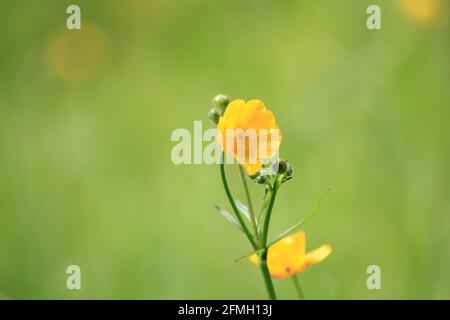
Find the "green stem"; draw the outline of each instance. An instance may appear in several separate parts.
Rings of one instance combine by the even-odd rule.
[[[294,274],[292,277],[296,290],[300,300],[305,300],[305,297],[303,293],[302,289],[300,285],[300,283],[297,277],[297,274]]]
[[[270,300],[275,300],[277,299],[272,280],[268,267],[267,262],[267,249],[261,254],[260,263],[260,268],[263,275],[263,276]]]
[[[248,204],[250,218],[252,227],[253,227],[254,237],[258,246],[259,247],[260,247],[258,231],[255,217],[251,199],[248,186],[247,184],[246,177],[243,167],[239,164],[239,169],[241,178],[244,186],[246,196]]]
[[[262,232],[262,246],[265,247],[267,246],[267,241],[269,226],[271,215],[275,200],[278,188],[278,181],[275,181],[271,192],[271,196],[269,202],[269,203],[265,217]]]
[[[270,198],[266,198],[268,197],[264,198],[262,207],[261,207],[258,218],[258,229],[260,232],[260,241],[262,241],[262,227],[264,219],[264,214],[266,211],[269,199]]]
[[[254,239],[237,208],[229,188],[226,178],[224,165],[225,161],[225,155],[226,154],[222,153],[222,160],[220,166],[221,176],[223,185],[228,199],[238,220],[241,225],[243,230],[255,251],[257,251],[263,248],[256,243]],[[269,297],[271,300],[275,300],[276,296],[272,280],[267,264],[267,249],[264,249],[261,255],[260,264],[260,268],[263,275],[264,280]]]
[[[262,271],[270,299],[275,300],[276,298],[272,280],[267,264],[267,253],[268,255],[267,241],[269,225],[271,214],[276,196],[278,185],[278,181],[275,182],[271,191],[271,195],[265,216],[264,223],[261,235],[261,244],[264,249],[260,256],[261,270]]]
[[[251,244],[254,249],[257,251],[258,247],[249,230],[236,206],[234,199],[231,194],[226,178],[225,173],[224,162],[225,164],[225,155],[223,152],[222,156],[222,160],[220,166],[221,176],[223,185],[228,199],[237,218],[242,227],[243,230]]]

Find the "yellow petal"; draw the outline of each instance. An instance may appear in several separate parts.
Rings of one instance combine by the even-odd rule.
[[[255,129],[258,134],[258,154],[263,155],[268,158],[273,156],[278,151],[281,140],[281,133],[276,123],[275,117],[271,111],[267,109],[264,103],[260,100],[249,100],[242,111],[242,115],[239,122],[244,129]],[[265,139],[261,139],[262,135],[264,135]]]
[[[233,135],[230,136],[233,141],[230,141],[227,145],[227,130],[234,130],[240,127],[239,120],[241,116],[243,108],[245,107],[245,101],[241,99],[237,99],[232,101],[227,107],[224,113],[220,118],[217,127],[218,131],[218,140],[226,154],[232,154],[236,152],[237,145],[235,137],[233,131],[229,132]]]
[[[241,99],[236,99],[229,103],[223,115],[219,120],[218,127],[220,131],[223,128],[229,128],[233,129],[237,127],[240,118],[243,110],[245,106],[245,101]]]
[[[254,164],[244,163],[242,165],[246,171],[249,176],[255,175],[261,168],[262,166],[262,164],[259,160],[258,163]]]
[[[248,128],[257,129],[266,129],[275,128],[276,126],[275,118],[272,112],[267,109],[264,103],[260,100],[249,100],[246,104],[243,110],[240,118],[240,122],[243,128],[250,129]]]
[[[291,276],[298,272],[302,272],[310,266],[310,265],[318,263],[325,259],[332,251],[331,245],[324,245],[308,253],[305,252],[306,248],[305,232],[301,231],[292,236],[288,236],[278,241],[268,248],[267,263],[271,276],[275,278],[286,278]],[[250,256],[250,261],[256,264],[259,264],[259,258],[256,253]]]
[[[270,247],[268,251],[268,265],[270,273],[273,277],[282,278],[287,277],[295,273],[299,269],[303,267],[305,263],[305,250],[306,246],[305,239],[305,233],[302,231],[294,235],[283,238]]]
[[[246,170],[248,175],[254,175],[261,169],[263,161],[276,155],[278,151],[281,141],[281,133],[276,123],[273,113],[269,111],[261,100],[251,100],[246,103],[243,99],[232,100],[226,109],[218,124],[218,140],[226,154],[230,155],[234,154],[235,158]]]
[[[316,264],[320,262],[326,258],[330,253],[331,255],[332,250],[331,246],[327,245],[322,245],[322,246],[314,250],[307,253],[306,256],[306,260],[307,264],[311,265],[312,264]]]
[[[257,254],[255,253],[253,254],[249,257],[249,258],[251,262],[257,265],[259,265],[260,261],[259,263],[259,258]]]
[[[442,2],[441,0],[396,0],[403,14],[414,20],[419,23],[424,24],[429,24],[434,22],[438,19],[441,12]]]

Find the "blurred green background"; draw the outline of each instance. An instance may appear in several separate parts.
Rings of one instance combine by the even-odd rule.
[[[295,178],[283,187],[275,206],[270,234],[276,235],[303,217],[314,206],[328,185],[331,189],[319,212],[306,226],[308,250],[328,242],[335,250],[328,259],[300,275],[307,298],[324,299],[375,299],[450,298],[450,148],[449,46],[448,1],[425,1],[424,7],[409,8],[404,2],[372,0],[318,1],[205,0],[189,1],[2,1],[0,3],[0,297],[15,299],[43,298],[234,299],[266,298],[260,270],[246,260],[235,263],[234,259],[250,251],[245,237],[213,209],[214,203],[229,208],[221,185],[218,165],[174,165],[170,159],[172,131],[177,128],[193,129],[193,120],[204,120],[204,129],[211,126],[206,117],[214,94],[224,93],[236,98],[261,98],[275,114],[284,135],[280,154],[294,165]],[[71,4],[81,5],[82,31],[66,30],[66,7]],[[382,30],[368,31],[366,10],[369,4],[379,4],[382,11]],[[81,266],[82,290],[66,290],[66,267],[72,264]],[[381,267],[381,290],[366,289],[366,268],[373,263]],[[280,299],[297,298],[291,281],[274,281]],[[235,168],[229,167],[234,192],[243,200],[243,193]],[[255,200],[262,191],[252,184]]]

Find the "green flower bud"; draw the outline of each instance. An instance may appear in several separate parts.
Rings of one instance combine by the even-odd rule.
[[[213,106],[219,108],[223,113],[231,100],[229,96],[221,94],[217,95],[213,98]]]
[[[256,177],[256,182],[259,184],[264,184],[266,181],[266,177],[262,175],[260,175]]]
[[[217,108],[213,108],[209,110],[209,115],[208,113],[209,118],[214,124],[218,124],[220,116],[222,115],[222,112]]]
[[[287,171],[288,167],[288,166],[287,162],[282,160],[277,160],[279,161],[274,161],[272,164],[272,169],[275,173],[279,174],[283,174]]]
[[[293,174],[293,170],[292,166],[288,163],[288,167],[286,172],[285,175],[286,178],[291,178]]]

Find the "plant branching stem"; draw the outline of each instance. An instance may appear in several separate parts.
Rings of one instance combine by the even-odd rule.
[[[250,194],[246,178],[246,175],[242,166],[243,165],[239,165],[239,168],[241,179],[243,183],[247,200],[250,218],[253,229],[254,236],[257,246],[260,247],[259,237],[258,232],[256,219],[255,217],[253,208]]]
[[[243,230],[255,251],[263,249],[262,253],[260,255],[260,267],[269,297],[272,300],[276,300],[276,296],[271,276],[267,264],[267,250],[266,246],[267,242],[267,237],[268,225],[263,229],[264,243],[259,243],[259,240],[255,219],[251,205],[250,194],[249,196],[248,187],[245,180],[245,176],[243,177],[244,185],[248,199],[249,209],[252,214],[250,215],[256,231],[255,238],[252,235],[244,221],[236,205],[228,185],[226,178],[224,165],[225,161],[225,154],[222,152],[222,160],[220,166],[221,175],[222,181],[227,197],[234,212]],[[268,209],[269,217],[273,206],[276,191],[275,189],[271,196],[271,197]]]
[[[258,247],[254,239],[243,219],[236,205],[231,193],[226,179],[225,172],[224,164],[225,160],[225,156],[226,155],[222,154],[222,160],[220,166],[221,175],[222,181],[227,197],[238,220],[241,225],[243,230],[251,244],[254,249],[257,251]]]

